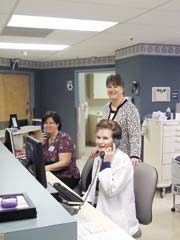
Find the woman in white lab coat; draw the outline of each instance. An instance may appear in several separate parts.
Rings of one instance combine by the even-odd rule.
[[[114,222],[122,228],[131,235],[135,237],[140,236],[141,234],[138,221],[136,218],[133,177],[134,173],[132,164],[130,158],[116,146],[115,141],[121,138],[121,129],[118,123],[114,121],[102,119],[97,125],[96,128],[96,145],[99,153],[96,157],[94,161],[92,175],[92,182],[89,187],[87,191],[87,201],[89,202],[106,215]]]

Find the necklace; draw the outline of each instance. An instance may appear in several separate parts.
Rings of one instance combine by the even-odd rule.
[[[49,142],[49,146],[55,145],[54,144],[54,143],[57,137],[57,133],[55,137],[49,137],[48,144]]]
[[[117,111],[117,110],[123,103],[125,99],[124,97],[120,100],[122,101],[120,101],[115,104],[114,102],[114,105],[112,101],[111,103],[111,110],[116,111]]]
[[[121,101],[120,105],[115,109],[117,110],[112,109],[112,103],[110,103],[109,108],[110,109],[109,113],[108,120],[114,120],[120,108],[127,100],[125,99],[122,100],[124,101]]]
[[[55,141],[54,137],[53,139],[49,138],[48,142],[50,147],[52,145],[53,145]]]

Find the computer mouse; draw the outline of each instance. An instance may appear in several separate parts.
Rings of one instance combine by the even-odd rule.
[[[55,182],[53,185],[53,187],[57,188],[58,187],[62,185],[58,182]]]
[[[176,156],[175,160],[180,162],[180,155],[179,155],[177,156]]]

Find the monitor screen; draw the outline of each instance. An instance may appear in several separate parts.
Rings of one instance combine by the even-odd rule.
[[[28,167],[27,167],[39,182],[46,188],[47,188],[47,182],[45,169],[45,165],[43,155],[43,149],[41,141],[40,141],[33,137],[28,135],[26,139],[26,159],[28,163]]]
[[[20,128],[19,123],[17,118],[17,114],[10,114],[9,117],[9,126],[7,127],[12,128]]]
[[[25,158],[25,150],[23,144],[23,139],[22,135],[18,134],[18,133],[17,129],[7,128],[5,130],[5,139],[4,144],[9,150],[10,151],[13,153],[16,158]]]
[[[13,153],[14,153],[13,144],[12,145],[11,135],[10,131],[7,129],[5,129],[5,139],[4,144],[9,150],[10,151]]]

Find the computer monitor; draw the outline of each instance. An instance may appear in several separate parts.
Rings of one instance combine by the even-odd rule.
[[[8,128],[18,128],[19,130],[20,127],[17,116],[17,114],[10,114],[9,117],[9,123]]]
[[[27,167],[39,182],[46,188],[47,188],[47,182],[45,168],[45,164],[43,156],[43,149],[41,141],[40,141],[33,137],[28,135],[26,138],[26,160],[28,163],[28,167]]]
[[[20,158],[25,158],[25,150],[23,146],[23,137],[19,134],[18,133],[18,129],[8,128],[6,128],[5,131],[5,139],[4,144],[9,150],[10,151],[14,154],[15,157],[19,159]]]
[[[13,153],[14,153],[14,147],[12,143],[11,134],[9,130],[7,129],[5,129],[5,139],[4,144],[9,150],[10,151]]]

